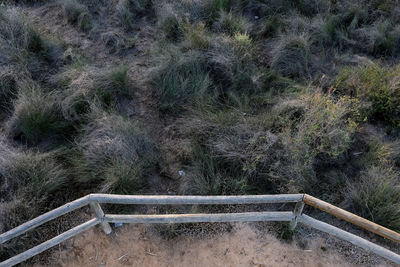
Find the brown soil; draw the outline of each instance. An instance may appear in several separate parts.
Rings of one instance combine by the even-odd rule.
[[[110,236],[106,236],[98,229],[91,230],[68,242],[67,248],[59,252],[54,253],[50,265],[66,266],[70,267],[77,266],[211,266],[357,266],[346,261],[333,251],[326,250],[326,247],[322,239],[313,242],[306,251],[295,245],[283,243],[271,235],[262,233],[254,229],[249,224],[235,224],[231,232],[207,238],[202,238],[183,236],[168,240],[161,238],[159,234],[153,231],[151,226],[137,225],[124,226]]]

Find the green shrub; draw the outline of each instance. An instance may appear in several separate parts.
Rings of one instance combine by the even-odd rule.
[[[396,231],[400,231],[400,184],[398,180],[398,173],[389,168],[375,167],[370,167],[360,175],[360,180],[349,185],[350,189],[346,197],[352,209],[363,217],[371,220],[378,224],[382,225]]]
[[[116,115],[98,114],[90,124],[85,127],[84,132],[78,143],[78,148],[79,156],[74,159],[79,173],[78,180],[82,185],[89,186],[94,186],[102,192],[110,192],[126,194],[136,194],[146,183],[146,176],[152,168],[154,168],[157,161],[157,157],[155,147],[148,137],[148,135],[141,124]]]
[[[226,33],[230,35],[233,35],[238,32],[243,33],[248,32],[250,28],[250,24],[245,17],[236,14],[232,12],[229,12],[221,11],[217,20],[214,24],[213,27],[218,31]]]
[[[20,92],[14,104],[14,111],[11,117],[6,124],[6,130],[9,136],[13,138],[13,139],[22,140],[32,144],[37,144],[42,141],[51,138],[63,136],[68,128],[68,126],[62,118],[61,111],[54,95],[44,93],[38,88],[27,88]]]
[[[331,158],[337,158],[348,150],[352,139],[352,135],[356,129],[357,125],[355,121],[358,114],[358,110],[357,101],[348,97],[342,97],[337,100],[328,95],[317,92],[315,93],[302,95],[302,99],[305,103],[304,118],[295,126],[296,132],[290,141],[293,146],[292,150],[296,158],[303,162],[313,162],[316,156],[327,156]]]
[[[287,77],[296,78],[303,78],[309,73],[310,57],[310,48],[308,39],[304,36],[283,36],[280,40],[276,48],[272,51],[272,55],[271,68],[280,74]]]
[[[388,69],[377,64],[372,64],[372,65],[353,68],[345,68],[338,76],[334,85],[338,92],[356,97],[364,104],[364,116],[371,118],[373,120],[382,121],[395,127],[399,126],[400,120],[400,111],[398,108],[400,104],[400,91],[398,90],[399,76],[399,65]]]

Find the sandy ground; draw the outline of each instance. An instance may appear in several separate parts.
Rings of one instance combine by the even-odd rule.
[[[118,229],[112,236],[106,236],[98,229],[90,230],[70,241],[66,244],[66,248],[54,253],[52,265],[73,267],[78,266],[197,266],[309,266],[353,266],[333,252],[321,249],[324,245],[324,240],[315,240],[306,251],[294,245],[281,242],[269,234],[262,234],[247,224],[235,224],[231,232],[207,238],[202,238],[183,236],[167,240],[161,238],[159,234],[151,230],[151,226],[137,225],[124,226]]]

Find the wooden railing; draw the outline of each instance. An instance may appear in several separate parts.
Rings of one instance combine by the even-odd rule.
[[[400,265],[400,255],[355,235],[303,214],[304,204],[309,205],[342,219],[381,236],[400,243],[400,234],[325,202],[306,194],[262,195],[234,196],[148,196],[97,194],[90,194],[46,213],[11,230],[0,235],[0,245],[5,242],[60,216],[85,206],[89,204],[95,215],[94,218],[28,250],[0,263],[0,267],[13,266],[26,260],[86,230],[100,224],[104,232],[108,235],[112,230],[109,223],[190,223],[213,222],[238,222],[261,221],[285,221],[290,222],[290,229],[294,229],[298,222],[340,238],[383,257]],[[193,214],[142,215],[122,215],[104,214],[100,203],[139,205],[147,204],[160,205],[198,205],[205,204],[209,205],[236,204],[288,203],[297,203],[293,211],[249,212],[239,213]]]

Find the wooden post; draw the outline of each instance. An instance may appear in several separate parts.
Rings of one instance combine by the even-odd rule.
[[[301,215],[304,207],[304,202],[302,201],[300,201],[296,203],[294,210],[294,212],[293,212],[295,217],[291,220],[289,228],[293,231],[297,225],[298,217],[299,216]]]
[[[95,202],[91,202],[90,205],[90,206],[93,211],[95,215],[98,219],[103,220],[104,216],[105,216],[103,211],[99,203]],[[106,222],[102,221],[101,224],[103,230],[107,235],[111,233],[112,231],[112,230],[108,222]]]

